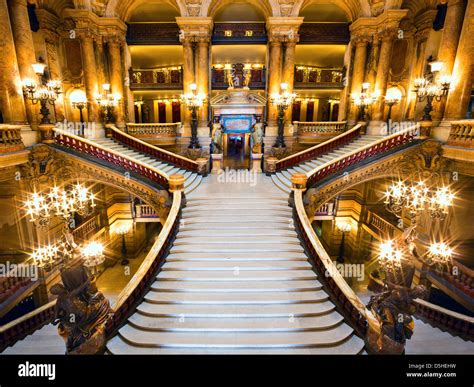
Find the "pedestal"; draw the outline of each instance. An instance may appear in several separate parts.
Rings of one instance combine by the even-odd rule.
[[[41,134],[41,142],[43,143],[50,144],[56,142],[54,141],[53,128],[56,126],[52,124],[42,124],[38,126],[38,128]]]
[[[207,158],[200,157],[196,159],[196,161],[198,164],[198,173],[201,175],[207,175],[208,171],[208,158]]]
[[[432,121],[420,121],[420,130],[419,139],[425,139],[429,138],[431,134],[431,130],[433,123]]]
[[[286,148],[288,147],[273,147],[272,150],[272,155],[278,159],[281,159],[285,157],[288,149]]]
[[[201,157],[202,153],[202,148],[197,148],[193,149],[191,148],[187,148],[187,157],[193,160],[196,160]]]
[[[212,169],[211,173],[214,174],[216,174],[223,170],[223,154],[213,154],[211,155],[212,159]]]
[[[257,153],[259,154],[253,153],[252,154],[252,162],[251,171],[257,173],[262,173],[261,163],[263,155],[262,153]]]
[[[271,156],[266,158],[265,168],[265,172],[268,174],[271,174],[276,172],[276,164],[278,161],[279,160],[275,157]]]

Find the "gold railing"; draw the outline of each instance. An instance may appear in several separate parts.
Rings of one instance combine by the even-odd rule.
[[[372,226],[383,234],[387,236],[391,237],[395,236],[396,232],[399,231],[393,224],[384,219],[380,216],[371,211],[368,211],[367,222],[368,226]]]
[[[13,125],[6,125],[0,124],[0,153],[6,153],[19,151],[25,148],[21,135],[21,126]]]
[[[151,206],[147,204],[138,204],[135,206],[136,216],[138,218],[154,218],[158,217],[158,215],[155,209]]]
[[[464,120],[460,121],[455,121],[451,123],[451,128],[449,137],[447,143],[449,145],[470,148],[474,148],[474,120]]]
[[[322,280],[325,281],[328,288],[334,300],[338,303],[345,312],[352,324],[358,329],[360,333],[365,334],[369,328],[376,333],[379,334],[381,330],[381,326],[379,322],[372,312],[367,309],[364,304],[348,284],[338,270],[323,246],[313,229],[310,221],[306,213],[303,201],[303,191],[299,189],[294,189],[294,218],[300,235],[313,262],[321,276]],[[323,273],[330,273],[330,276],[324,276]]]
[[[296,131],[299,143],[308,143],[321,142],[333,137],[337,136],[345,131],[347,127],[347,121],[335,122],[308,122],[294,121],[293,124],[294,130]]]

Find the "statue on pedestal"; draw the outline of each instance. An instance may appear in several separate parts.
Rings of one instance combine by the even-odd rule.
[[[223,133],[222,126],[219,120],[219,117],[215,117],[212,126],[212,137],[211,150],[212,154],[220,154],[223,152],[222,141],[222,135]]]
[[[264,135],[263,123],[261,121],[261,117],[257,116],[256,122],[253,126],[251,130],[252,141],[253,143],[252,149],[252,153],[257,154],[261,154],[262,152],[263,137]]]

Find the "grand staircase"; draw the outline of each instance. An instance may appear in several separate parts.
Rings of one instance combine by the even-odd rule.
[[[295,173],[301,173],[305,174],[324,164],[342,156],[346,155],[355,150],[380,139],[382,137],[363,135],[347,144],[333,151],[323,155],[313,160],[307,161],[287,169],[283,170],[272,175],[272,178],[274,182],[280,189],[288,194],[291,192],[291,176]]]
[[[210,176],[206,183],[188,198],[188,205],[184,208],[179,232],[169,255],[146,296],[128,322],[106,346],[111,354],[195,354],[218,353],[246,354],[279,353],[356,354],[363,351],[364,343],[344,321],[323,289],[304,252],[292,223],[292,214],[285,195],[275,187],[267,177],[261,175],[255,188],[240,184],[218,183],[216,176]]]
[[[94,139],[94,142],[105,148],[119,153],[120,154],[141,162],[147,165],[158,169],[170,176],[174,174],[182,174],[185,178],[184,191],[186,195],[198,187],[202,180],[202,176],[190,171],[178,167],[129,148],[125,145],[118,142],[111,138],[100,138],[98,139]]]

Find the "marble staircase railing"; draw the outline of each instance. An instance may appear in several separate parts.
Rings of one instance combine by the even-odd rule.
[[[293,124],[294,130],[297,134],[299,144],[300,143],[320,143],[325,141],[331,138],[339,135],[345,131],[347,127],[347,121],[337,122],[308,122],[294,121]]]
[[[25,146],[22,139],[21,132],[21,126],[16,125],[12,125],[0,124],[0,154],[5,153],[14,152],[24,150]]]
[[[109,126],[110,133],[111,137],[122,144],[142,153],[153,157],[186,170],[198,173],[203,173],[199,169],[199,164],[195,161],[185,157],[166,150],[153,145],[132,136],[120,130],[113,126]]]
[[[337,269],[312,227],[303,203],[303,191],[300,189],[294,189],[294,220],[301,239],[310,258],[318,273],[318,279],[324,283],[334,302],[339,305],[340,309],[362,337],[366,337],[369,327],[374,333],[379,334],[381,330],[381,326],[379,322],[372,312],[367,309],[364,304],[351,288]]]
[[[304,150],[280,160],[276,163],[276,171],[280,171],[309,160],[314,159],[346,144],[359,137],[362,131],[362,125],[359,124],[351,129],[327,141]]]
[[[181,121],[176,123],[127,123],[127,133],[132,136],[140,139],[158,143],[162,145],[171,145],[176,143],[176,138],[177,138],[182,127]]]
[[[58,129],[54,129],[54,133],[55,142],[61,146],[93,157],[107,162],[125,169],[125,170],[133,172],[154,182],[164,188],[168,188],[168,183],[169,177],[165,172],[141,162],[128,157],[102,146],[95,142]]]
[[[450,134],[447,141],[447,145],[463,147],[468,148],[474,148],[474,120],[463,120],[451,122],[451,127]]]
[[[411,127],[399,132],[383,137],[379,140],[359,148],[319,166],[306,174],[308,178],[307,186],[310,188],[322,180],[353,165],[360,163],[369,158],[385,154],[400,146],[410,143],[418,137],[419,133],[419,129],[416,124]],[[339,137],[346,135],[357,128],[354,128]],[[326,143],[320,144],[324,146]]]

